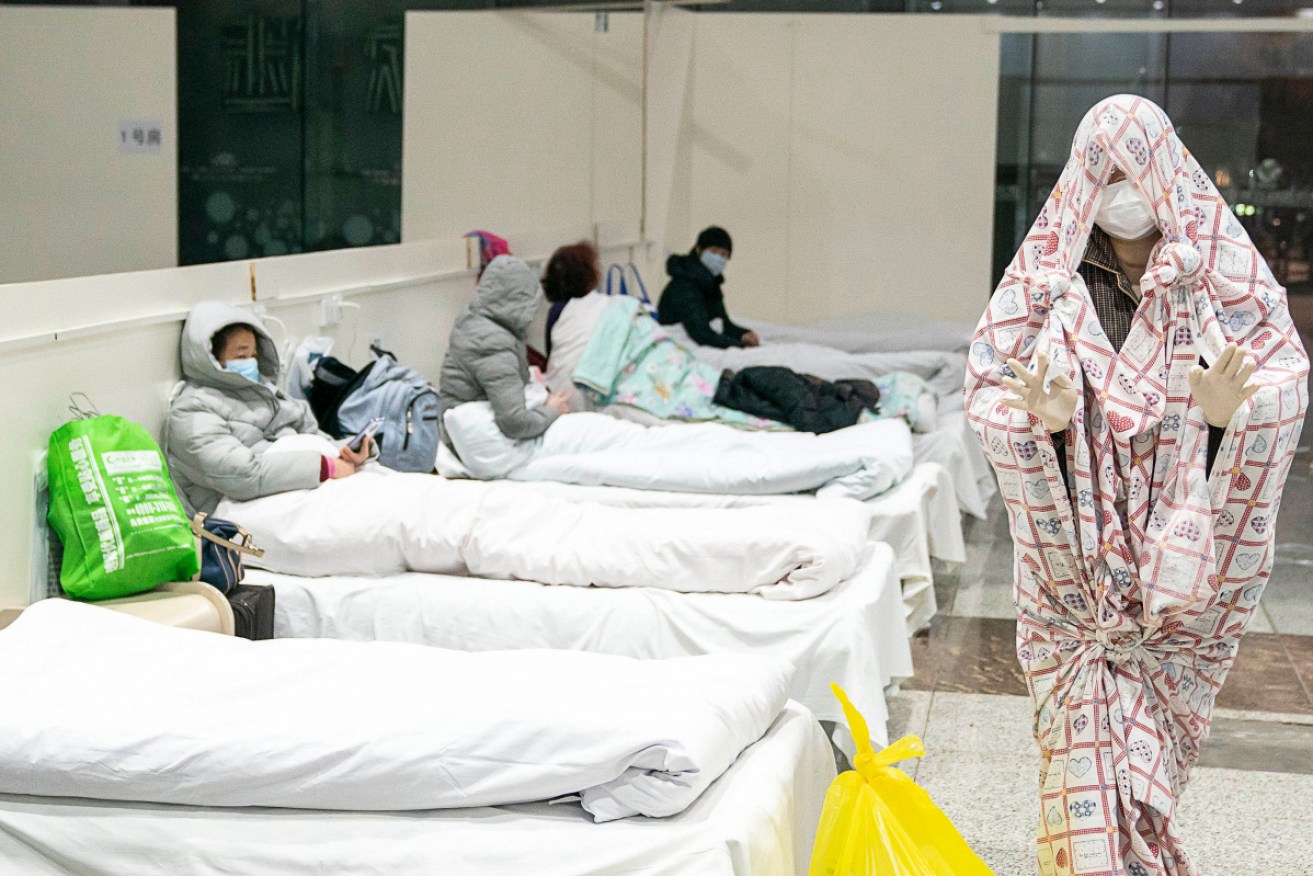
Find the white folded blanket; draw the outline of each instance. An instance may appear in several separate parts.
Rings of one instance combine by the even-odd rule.
[[[50,599],[30,607],[0,638],[0,793],[65,796],[211,806],[259,806],[355,810],[406,810],[506,805],[576,794],[598,822],[635,815],[666,816],[682,811],[750,745],[762,736],[784,707],[792,668],[782,662],[728,655],[647,661],[568,651],[459,652],[406,644],[305,639],[258,642],[170,627],[68,600]]]
[[[866,499],[892,488],[912,469],[913,457],[911,434],[906,422],[891,419],[857,425],[825,434],[749,431],[708,423],[649,427],[599,414],[579,413],[561,417],[539,438],[519,442],[505,437],[496,426],[489,403],[474,401],[444,413],[444,424],[460,457],[457,461],[444,446],[439,452],[438,469],[444,476],[546,481],[704,493],[773,494],[815,491],[822,496]]]
[[[809,503],[806,515],[778,505],[739,509],[618,508],[496,484],[392,472],[372,464],[350,478],[327,482],[315,490],[291,492],[248,501],[221,503],[216,514],[246,526],[266,553],[256,564],[273,571],[306,576],[353,575],[380,576],[412,571],[536,581],[547,584],[656,587],[675,591],[753,593],[776,599],[805,599],[824,593],[853,574],[860,564],[870,525],[870,509],[852,500],[830,499]]]

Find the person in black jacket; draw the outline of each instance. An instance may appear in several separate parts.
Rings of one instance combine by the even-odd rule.
[[[732,240],[724,229],[713,225],[701,232],[692,251],[686,255],[672,255],[667,262],[667,271],[671,278],[661,296],[658,306],[658,320],[663,325],[681,324],[695,344],[718,348],[759,346],[760,341],[756,333],[733,323],[726,312],[722,290],[724,268],[732,256]],[[721,319],[721,330],[717,331],[711,322],[716,319]]]

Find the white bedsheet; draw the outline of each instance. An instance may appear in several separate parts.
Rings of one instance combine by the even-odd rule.
[[[821,435],[807,433],[745,431],[718,424],[677,423],[662,427],[650,427],[595,413],[579,413],[561,417],[538,439],[514,443],[500,435],[486,401],[464,404],[444,414],[446,427],[461,458],[458,463],[444,447],[439,451],[438,470],[447,477],[501,478],[706,493],[781,494],[815,490],[821,496],[865,499],[888,490],[912,469],[913,458],[910,428],[903,421],[891,419],[857,425]],[[518,451],[513,455],[497,443],[513,443]]]
[[[393,876],[613,876],[797,876],[806,872],[826,787],[834,775],[833,756],[815,719],[803,708],[791,702],[763,738],[746,749],[730,768],[685,812],[663,820],[629,819],[598,825],[574,802],[402,813],[370,813],[203,808],[71,799],[0,796],[0,870],[32,876],[305,876],[383,874]]]
[[[310,576],[337,574],[384,575],[412,571],[530,580],[548,584],[658,587],[689,592],[705,591],[751,593],[774,599],[806,599],[826,591],[855,572],[866,544],[870,513],[862,503],[840,498],[815,502],[805,519],[768,505],[732,513],[715,509],[612,508],[559,495],[501,489],[499,484],[393,472],[371,465],[350,478],[327,482],[315,490],[295,491],[244,502],[221,502],[216,515],[243,524],[266,553],[252,563],[275,571]]]
[[[961,511],[981,519],[985,518],[989,500],[994,491],[994,475],[979,443],[969,427],[960,394],[952,399],[941,398],[938,426],[930,433],[913,436],[916,462],[935,462],[945,468],[951,476]]]
[[[599,822],[636,815],[666,816],[682,811],[776,720],[787,698],[791,666],[762,656],[717,655],[656,662],[566,651],[461,652],[406,644],[294,639],[258,642],[167,626],[67,600],[51,599],[36,603],[0,635],[0,703],[0,792],[214,806],[264,806],[384,811],[516,804],[581,793],[583,807]]]
[[[843,686],[867,718],[874,743],[884,745],[887,713],[883,687],[912,673],[911,657],[891,549],[875,544],[858,574],[823,596],[801,602],[780,603],[731,594],[681,594],[646,588],[615,590],[546,587],[534,583],[409,574],[380,579],[342,577],[307,579],[251,570],[247,583],[275,585],[277,636],[400,641],[471,651],[523,648],[569,649],[641,658],[664,658],[721,653],[770,654],[796,666],[789,694],[824,720],[844,724],[842,713],[829,688],[831,681]]]

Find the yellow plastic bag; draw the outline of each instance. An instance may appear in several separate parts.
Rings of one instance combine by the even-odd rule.
[[[920,757],[926,753],[920,738],[908,735],[876,754],[870,745],[867,725],[840,687],[831,685],[841,703],[857,747],[854,770],[844,772],[832,783],[826,798],[811,861],[809,876],[991,876],[992,871],[975,855],[946,816],[911,778],[891,765],[909,757]]]

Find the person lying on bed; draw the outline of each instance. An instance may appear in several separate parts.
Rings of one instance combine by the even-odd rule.
[[[368,459],[373,446],[369,438],[358,453],[344,446],[335,458],[308,451],[269,454],[265,452],[280,437],[319,431],[316,420],[305,402],[290,398],[273,384],[280,370],[277,347],[256,315],[220,302],[203,302],[193,307],[182,330],[181,357],[185,385],[171,400],[163,442],[174,483],[189,512],[212,513],[223,498],[246,500],[291,490],[314,488],[326,480],[350,476]]]
[[[732,240],[726,230],[712,225],[701,232],[692,251],[686,255],[672,255],[667,262],[667,271],[671,278],[661,295],[658,305],[658,320],[663,325],[681,324],[695,344],[716,348],[755,347],[761,343],[756,333],[733,323],[726,311],[723,294],[724,270],[732,255]],[[711,321],[721,320],[721,328],[718,332]]]
[[[444,412],[464,403],[487,400],[491,405],[497,427],[509,438],[520,440],[538,437],[562,414],[569,411],[568,397],[561,393],[552,394],[543,406],[527,406],[524,392],[530,380],[525,338],[543,297],[537,277],[524,261],[511,256],[498,256],[485,269],[475,293],[475,300],[453,326],[440,375],[439,397]],[[440,432],[447,446],[454,451],[444,427]]]

